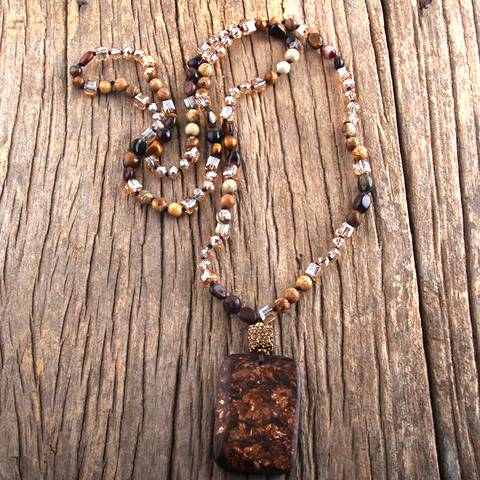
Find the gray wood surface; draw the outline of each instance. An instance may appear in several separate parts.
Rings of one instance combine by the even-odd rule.
[[[124,95],[114,94],[91,100],[72,88],[68,68],[85,51],[101,45],[142,48],[158,59],[160,77],[169,85],[178,105],[183,97],[184,64],[203,40],[240,18],[296,15],[304,19],[338,49],[354,72],[362,111],[361,135],[371,155],[375,185],[374,204],[340,259],[275,327],[276,352],[296,358],[303,375],[300,446],[297,466],[288,479],[480,479],[480,427],[478,366],[480,359],[480,170],[479,159],[480,3],[476,0],[358,0],[238,2],[213,0],[144,2],[3,0],[0,15],[0,341],[0,478],[119,479],[246,479],[220,470],[212,461],[213,410],[218,368],[225,354],[244,351],[246,326],[226,314],[200,283],[195,268],[199,251],[213,231],[221,194],[217,191],[196,214],[175,219],[157,214],[126,195],[121,177],[121,159],[130,141],[146,127],[148,119]],[[309,48],[289,74],[262,94],[242,98],[237,109],[237,135],[244,162],[230,245],[219,254],[217,270],[228,291],[240,295],[245,304],[259,308],[279,297],[312,260],[325,251],[357,191],[350,158],[340,132],[344,106],[334,67]],[[217,110],[227,88],[268,72],[283,56],[283,43],[260,33],[237,42],[215,68],[212,101]],[[183,198],[203,176],[201,164],[181,181],[159,183],[145,172],[145,186],[170,201]],[[146,86],[132,62],[92,62],[85,70],[89,79],[123,77]],[[166,146],[167,163],[182,155],[184,133]]]

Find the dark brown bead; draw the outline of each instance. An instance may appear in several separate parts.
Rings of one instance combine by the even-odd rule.
[[[370,208],[371,202],[371,198],[369,194],[367,193],[359,193],[355,199],[352,205],[352,209],[358,211],[363,214],[364,213]]]
[[[209,290],[210,294],[216,298],[224,300],[226,296],[226,292],[224,287],[220,284],[214,284],[210,285]]]
[[[126,90],[126,93],[128,97],[133,98],[138,95],[141,91],[139,87],[135,85],[129,85]]]
[[[132,141],[130,147],[131,151],[136,155],[141,156],[145,153],[147,146],[147,144],[144,138],[137,138]]]
[[[345,66],[345,62],[344,59],[338,56],[335,56],[334,59],[334,66],[336,70],[337,70],[344,67]]]
[[[236,200],[234,196],[230,194],[226,194],[221,197],[221,205],[223,208],[232,209],[236,202]]]
[[[80,76],[74,77],[72,81],[74,88],[79,89],[83,89],[85,84],[85,80]]]
[[[277,73],[273,71],[270,71],[266,73],[264,78],[267,83],[268,84],[272,85],[277,83],[278,79],[278,75]]]
[[[172,136],[172,133],[170,129],[166,128],[161,128],[157,133],[157,137],[160,143],[165,144],[163,143],[167,143],[171,140]]]
[[[81,76],[82,74],[82,70],[81,66],[77,65],[72,65],[69,70],[70,75],[73,77]]]
[[[200,77],[200,75],[197,69],[195,68],[188,68],[186,71],[186,79],[194,83],[197,83]]]
[[[163,121],[165,128],[172,129],[176,126],[178,119],[178,115],[174,113],[171,113],[167,115]]]
[[[152,156],[159,157],[162,155],[163,151],[163,146],[157,141],[153,141],[147,149],[145,153],[145,157]]]
[[[206,89],[210,89],[211,85],[211,82],[210,78],[206,77],[202,77],[198,80],[197,85],[197,87],[201,89],[203,88]]]
[[[240,167],[241,162],[241,158],[239,152],[235,150],[232,150],[227,157],[226,161],[226,165],[229,166],[233,166]]]
[[[229,151],[233,150],[237,148],[238,143],[236,138],[232,136],[226,136],[224,139],[224,144],[226,149]]]
[[[190,96],[191,96],[196,92],[197,88],[196,84],[191,81],[186,81],[184,85],[184,89],[185,95]]]
[[[307,42],[310,47],[314,49],[319,49],[322,47],[323,43],[323,37],[317,33],[309,33],[307,37]]]
[[[233,123],[225,119],[224,119],[222,123],[222,131],[225,136],[232,135],[233,133]]]
[[[204,61],[202,55],[196,55],[198,56],[194,57],[187,62],[187,66],[190,68],[193,68],[198,69],[198,68]]]
[[[204,114],[206,121],[208,127],[214,127],[216,124],[217,118],[214,112],[208,107],[207,106],[204,110]]]
[[[245,322],[250,325],[256,324],[257,320],[257,313],[252,308],[246,307],[244,307],[240,309],[240,310],[237,314],[238,317]]]
[[[136,177],[134,169],[131,167],[125,167],[123,173],[123,178],[126,183],[128,180],[135,179]]]
[[[347,215],[346,218],[346,222],[353,227],[359,227],[362,222],[362,216],[360,212],[355,210],[351,210]]]
[[[225,311],[230,314],[235,314],[239,312],[241,308],[241,300],[237,297],[233,295],[230,295],[225,298],[223,302],[223,306]]]
[[[268,31],[270,36],[280,39],[284,38],[286,34],[286,30],[284,26],[280,23],[275,23],[271,24]]]
[[[198,137],[192,136],[188,136],[185,142],[185,144],[186,148],[190,149],[194,147],[198,147],[199,143],[199,141]]]
[[[355,137],[350,137],[346,139],[346,147],[348,151],[353,151],[356,147],[360,145],[360,144],[359,140]]]
[[[169,90],[165,87],[161,87],[156,93],[157,99],[160,101],[168,100],[171,99],[171,94]]]
[[[84,53],[80,60],[78,64],[80,66],[85,66],[92,60],[94,56],[94,52],[91,51],[87,51],[89,52]]]
[[[299,25],[297,21],[293,18],[287,18],[284,22],[285,27],[288,32],[289,32],[293,31],[297,29]]]
[[[257,30],[261,30],[262,31],[267,29],[268,27],[268,22],[264,19],[259,17],[259,18],[256,19],[256,26]]]
[[[130,167],[134,168],[138,168],[140,166],[141,162],[139,158],[137,158],[133,152],[126,152],[123,158],[123,164],[125,168]]]

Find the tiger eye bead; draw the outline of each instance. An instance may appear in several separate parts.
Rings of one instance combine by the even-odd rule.
[[[131,167],[132,168],[137,168],[140,166],[141,162],[139,158],[137,158],[133,152],[126,152],[123,158],[123,164],[125,168]]]
[[[225,148],[229,151],[233,150],[237,148],[238,143],[236,138],[232,136],[226,136],[224,139],[224,144]]]
[[[264,78],[267,83],[267,84],[272,85],[277,83],[278,79],[278,75],[277,73],[273,71],[270,71],[266,73]]]
[[[110,93],[112,90],[112,83],[106,80],[102,80],[99,84],[99,88],[101,92],[101,93],[106,94]]]
[[[275,38],[280,39],[284,38],[286,35],[286,28],[280,23],[272,23],[272,21],[268,30],[269,35]]]
[[[199,110],[193,109],[191,109],[187,111],[186,116],[186,120],[190,123],[199,123],[201,118],[201,116]]]
[[[373,188],[373,181],[371,177],[367,174],[363,174],[358,177],[357,183],[358,189],[362,192],[370,192]]]
[[[161,87],[162,89],[163,84],[161,80],[157,78],[152,78],[149,83],[149,87],[153,92],[157,92]]]
[[[171,113],[167,115],[163,121],[165,128],[172,129],[176,126],[178,119],[178,118],[177,114],[173,113]]]
[[[129,85],[127,81],[123,78],[119,78],[115,80],[114,85],[115,90],[121,92],[125,91],[128,87]]]
[[[362,159],[367,158],[368,154],[368,150],[363,146],[357,146],[352,152],[353,156],[355,160],[359,160]]]
[[[171,94],[169,90],[167,88],[163,87],[156,92],[157,99],[160,101],[162,101],[171,99]]]
[[[290,306],[290,305],[289,301],[285,298],[280,298],[275,301],[273,306],[279,314],[281,314],[285,313],[289,310]]]
[[[285,27],[288,32],[291,32],[297,29],[299,25],[298,21],[296,19],[292,18],[287,18],[284,22]]]
[[[221,204],[222,208],[232,209],[236,202],[236,200],[234,196],[230,194],[226,194],[221,197]]]
[[[323,44],[323,40],[322,36],[317,33],[309,33],[307,37],[307,42],[310,47],[314,49],[319,49],[321,48]]]
[[[171,203],[168,207],[168,213],[173,217],[177,217],[181,216],[183,212],[182,207],[179,203],[173,202],[175,203]]]
[[[348,151],[352,151],[357,147],[358,147],[360,143],[358,139],[355,137],[350,137],[346,139],[346,147]]]
[[[147,149],[145,153],[146,158],[147,157],[152,156],[159,157],[162,155],[163,151],[163,147],[161,143],[155,140],[151,144]]]
[[[302,291],[306,291],[311,289],[313,286],[313,282],[311,278],[305,275],[301,275],[303,276],[298,277],[296,282],[296,286],[300,288]]]
[[[167,207],[167,201],[162,197],[157,197],[152,200],[152,207],[155,211],[160,212],[164,211]]]
[[[74,88],[79,89],[83,89],[85,84],[85,80],[80,76],[78,76],[74,78],[72,80]]]
[[[185,142],[185,144],[186,148],[190,149],[196,147],[198,147],[200,142],[198,138],[194,136],[188,136]]]
[[[70,75],[73,77],[81,76],[82,74],[82,70],[81,66],[77,65],[72,65],[69,70]]]
[[[362,216],[360,212],[355,210],[351,210],[347,215],[346,218],[346,222],[353,227],[359,227],[362,222]]]
[[[260,18],[257,18],[255,23],[256,25],[257,30],[261,30],[262,31],[267,29],[268,27],[268,23],[265,19],[258,17]]]
[[[211,156],[218,157],[219,157],[222,151],[222,145],[218,143],[214,143],[212,146],[211,152]]]
[[[197,85],[199,89],[210,89],[211,85],[211,81],[210,78],[206,77],[202,77],[198,80]]]
[[[298,290],[295,288],[287,288],[284,293],[284,297],[290,304],[298,302],[300,298],[300,294]]]

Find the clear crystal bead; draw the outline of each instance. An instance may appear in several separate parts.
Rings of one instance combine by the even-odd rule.
[[[230,226],[229,224],[217,223],[216,230],[215,228],[215,233],[220,236],[225,240],[229,238],[230,234],[229,229],[230,231]]]
[[[157,157],[153,156],[149,156],[149,157],[144,158],[144,162],[146,167],[151,171],[155,171],[158,166],[159,168],[159,160]]]
[[[223,57],[226,53],[227,50],[225,46],[221,44],[220,44],[215,47],[215,52],[218,56],[219,57]]]
[[[141,61],[142,57],[146,54],[145,53],[144,51],[139,49],[140,50],[135,50],[135,51],[133,55],[136,61]]]
[[[344,95],[346,101],[350,102],[355,100],[357,95],[356,96],[356,92],[353,90],[347,90]]]
[[[148,107],[148,111],[153,114],[154,113],[158,111],[158,105],[155,103],[150,103]]]
[[[160,120],[155,120],[152,124],[151,128],[155,131],[157,131],[162,128],[164,128],[164,125],[162,121]]]
[[[227,35],[223,37],[222,37],[220,42],[223,46],[228,47],[232,44],[232,40],[228,34],[228,32],[227,31]]]
[[[158,177],[162,178],[166,176],[167,170],[165,166],[160,166],[156,168],[155,173]]]
[[[218,275],[214,272],[208,269],[206,269],[201,276],[201,280],[204,285],[206,286],[210,286],[212,282],[216,282],[218,279]]]
[[[123,48],[122,54],[125,59],[131,59],[133,55],[133,50],[132,48],[127,46]]]
[[[343,67],[339,69],[337,69],[337,72],[340,77],[340,78],[344,83],[345,86],[345,82],[347,79],[351,79],[351,74],[348,70],[347,67]]]
[[[168,100],[164,100],[162,103],[162,109],[165,114],[171,113],[175,112],[175,106],[172,100],[170,99]]]
[[[252,89],[252,86],[250,82],[246,81],[244,82],[242,82],[239,87],[241,93],[245,94],[250,93],[251,93]]]
[[[308,267],[305,272],[305,274],[311,278],[312,280],[317,281],[321,275],[322,271],[321,270],[321,266],[315,263],[310,263]]]
[[[239,23],[239,27],[241,28],[243,35],[247,35],[251,34],[257,30],[256,28],[256,24],[255,20],[248,20],[244,19],[246,20],[241,20]]]
[[[187,109],[195,108],[197,106],[197,102],[195,98],[195,96],[190,96],[184,99],[184,101],[185,105]]]
[[[357,125],[359,120],[356,112],[354,111],[348,111],[344,116],[344,123],[352,123],[353,125]]]
[[[152,128],[149,127],[143,131],[141,135],[142,139],[143,137],[147,143],[149,143],[153,142],[154,139],[155,141],[156,133]]]
[[[125,187],[128,193],[132,196],[138,194],[143,188],[143,187],[137,179],[131,179],[126,183]]]
[[[84,93],[88,96],[89,96],[93,97],[97,95],[97,82],[95,81],[87,81],[84,87]]]
[[[342,83],[343,87],[345,91],[356,88],[355,87],[355,81],[351,78],[346,78]]]
[[[169,178],[176,178],[179,176],[180,172],[180,171],[176,166],[172,166],[169,170]]]
[[[119,49],[115,47],[113,49],[112,47],[110,54],[111,58],[115,60],[119,58],[120,58],[121,54],[122,56],[122,51]]]
[[[337,259],[340,255],[340,251],[338,248],[334,248],[328,252],[328,257],[329,257],[331,261]]]
[[[259,315],[262,321],[266,324],[270,323],[276,319],[276,313],[270,305],[267,305],[259,310]]]
[[[222,238],[217,235],[215,235],[210,238],[210,244],[214,249],[219,248],[222,246],[223,242]]]
[[[205,247],[200,252],[201,258],[204,259],[212,258],[214,256],[214,252],[211,248]]]
[[[344,246],[345,246],[345,240],[343,237],[339,236],[337,237],[335,237],[332,241],[335,246],[340,249],[341,248]]]
[[[295,33],[298,37],[303,38],[303,39],[307,37],[311,30],[310,31],[310,27],[304,23],[301,23],[296,30]]]
[[[218,57],[216,53],[215,49],[210,47],[210,49],[203,54],[202,57],[205,61],[209,63],[214,63],[216,60],[217,62]]]
[[[140,61],[142,68],[146,69],[150,67],[152,68],[156,68],[156,62],[153,57],[148,55],[143,55],[145,56],[142,56]]]
[[[186,213],[191,214],[197,210],[198,208],[197,200],[189,196],[188,195],[181,203],[181,205],[186,208],[185,209]]]
[[[208,40],[208,44],[212,47],[213,47],[220,41],[220,37],[216,35],[212,35]]]
[[[240,93],[241,93],[239,88],[237,87],[230,87],[228,90],[228,94],[236,99],[240,97]]]
[[[365,173],[370,174],[371,172],[371,167],[368,161],[364,160],[359,160],[358,162],[353,165],[354,171],[355,174],[359,176]]]
[[[231,121],[233,118],[233,107],[229,106],[223,106],[221,112],[220,117],[229,121]]]
[[[203,187],[204,191],[211,192],[212,192],[215,190],[215,186],[213,182],[209,180],[205,180],[203,184]]]
[[[202,189],[198,188],[195,188],[193,194],[193,198],[194,198],[199,201],[201,201],[205,199],[206,197],[205,193]]]
[[[225,166],[223,173],[224,180],[233,179],[236,177],[237,171],[238,170],[237,166],[228,166],[226,168]]]
[[[327,268],[329,265],[330,261],[329,257],[325,256],[322,256],[317,259],[317,263],[323,268]]]
[[[228,28],[230,35],[234,38],[241,38],[242,34],[242,32],[240,28],[235,24],[230,24]]]
[[[214,171],[207,171],[205,174],[204,178],[209,181],[214,182],[217,176],[217,173]]]
[[[344,222],[336,229],[335,234],[339,237],[351,237],[354,231],[354,227],[349,224],[345,222]]]
[[[201,46],[197,48],[197,52],[201,55],[202,55],[206,52],[211,48],[209,44],[204,42]]]
[[[141,93],[136,96],[135,97],[134,102],[135,106],[141,110],[144,110],[150,99],[149,97]]]
[[[96,58],[99,60],[107,60],[109,56],[109,53],[108,48],[104,47],[98,47],[96,50]]]
[[[210,98],[208,94],[203,94],[196,98],[197,104],[202,110],[210,105]]]
[[[210,268],[211,267],[211,263],[210,261],[206,259],[203,259],[198,263],[197,268],[200,270],[205,270]]]
[[[213,156],[209,156],[206,163],[206,169],[209,170],[216,172],[218,168],[220,162],[220,158],[215,157]]]
[[[236,98],[230,95],[226,97],[225,98],[225,105],[230,106],[234,106],[236,103]]]
[[[185,159],[181,159],[179,163],[180,163],[180,168],[183,170],[189,170],[191,166],[190,162],[189,160],[184,158]]]
[[[200,157],[200,153],[197,147],[194,147],[184,153],[184,158],[194,162],[196,162],[198,161]]]
[[[347,105],[347,109],[351,111],[358,111],[360,110],[360,106],[357,102],[353,101]]]
[[[165,116],[164,112],[160,111],[158,111],[152,115],[152,118],[155,120],[162,120],[166,117]]]
[[[258,93],[262,92],[266,89],[267,85],[266,81],[264,79],[260,78],[255,78],[251,83],[254,91]]]

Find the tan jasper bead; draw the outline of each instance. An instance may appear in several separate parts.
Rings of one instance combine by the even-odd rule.
[[[133,98],[139,94],[141,93],[141,91],[139,87],[135,85],[129,85],[126,90],[126,93],[128,97]]]
[[[151,79],[149,83],[149,87],[153,92],[157,92],[161,87],[162,89],[163,84],[161,80],[157,78],[153,78],[155,79]]]
[[[152,200],[152,208],[156,211],[160,212],[164,211],[167,207],[167,203],[165,199],[162,197],[157,197]]]
[[[305,275],[303,275],[297,278],[296,285],[297,287],[301,288],[302,291],[306,291],[311,289],[313,286],[313,282],[311,278]]]
[[[226,208],[229,209],[233,208],[236,202],[236,200],[234,196],[230,194],[225,194],[227,195],[223,195],[221,199],[221,206]]]
[[[99,84],[99,88],[101,92],[101,93],[106,94],[110,93],[112,90],[112,86],[110,82],[106,80],[102,80]]]
[[[288,312],[290,305],[289,301],[285,298],[280,298],[275,301],[274,306],[279,314],[282,314]]]
[[[272,85],[278,82],[278,75],[277,73],[273,71],[270,71],[266,73],[264,78],[267,83],[268,84]]]
[[[185,127],[185,131],[186,135],[191,136],[198,136],[200,132],[200,130],[199,126],[195,123],[190,123]]]
[[[206,63],[204,63],[199,66],[198,70],[201,76],[205,77],[209,77],[213,72],[213,68],[210,64]]]
[[[186,114],[186,118],[189,123],[199,123],[201,118],[200,113],[199,111],[195,109],[190,109],[192,110],[188,110]]]
[[[289,288],[285,290],[284,294],[284,298],[285,298],[291,303],[296,303],[300,300],[300,295],[299,291],[295,288]]]
[[[346,147],[348,151],[353,151],[358,145],[359,147],[359,140],[355,137],[351,137],[346,139]]]
[[[194,147],[198,147],[198,146],[200,142],[198,138],[194,136],[190,136],[186,138],[185,144],[186,148],[190,149]]]
[[[354,159],[358,160],[362,159],[367,158],[368,154],[368,150],[363,146],[357,146],[352,152]]]
[[[169,90],[167,88],[163,87],[164,88],[160,88],[156,93],[158,101],[162,101],[171,99],[171,94]]]
[[[168,207],[168,213],[173,217],[177,217],[181,216],[182,212],[182,207],[179,203],[173,202],[175,203],[171,203]]]
[[[122,92],[126,90],[128,86],[128,81],[123,78],[119,78],[115,80],[114,85],[115,90]]]

